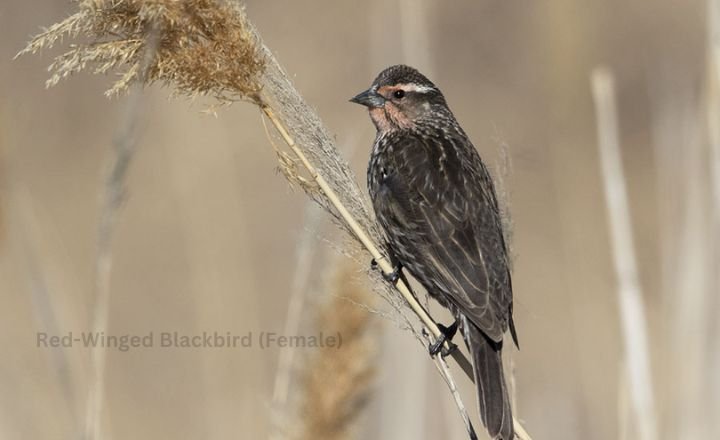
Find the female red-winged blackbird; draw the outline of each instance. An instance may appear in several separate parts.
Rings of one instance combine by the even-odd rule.
[[[481,158],[450,110],[441,91],[422,74],[409,66],[397,65],[388,68],[379,74],[370,88],[350,101],[367,106],[377,132],[368,168],[368,186],[378,220],[386,232],[392,259],[410,272],[439,303],[451,310],[457,321],[446,332],[450,339],[458,325],[472,357],[481,418],[493,438],[513,439],[514,433],[510,403],[503,373],[501,353],[504,332],[509,328],[517,346],[517,339],[512,318],[512,291],[507,248],[504,240],[501,217],[492,179]],[[440,342],[430,346],[431,354],[436,355],[441,346]],[[387,277],[397,280],[397,273]]]

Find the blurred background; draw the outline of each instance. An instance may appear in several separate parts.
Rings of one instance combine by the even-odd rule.
[[[522,350],[506,345],[516,400],[516,415],[536,440],[635,438],[611,241],[600,165],[590,76],[594,68],[605,65],[615,76],[621,150],[647,327],[658,439],[720,439],[720,328],[714,315],[720,311],[720,79],[719,6],[716,0],[594,1],[366,1],[270,2],[247,0],[247,13],[305,97],[323,119],[362,183],[374,131],[365,111],[347,102],[388,65],[404,62],[422,70],[443,90],[453,111],[499,180],[510,217],[514,266],[515,318]],[[143,92],[136,148],[126,179],[127,193],[114,227],[107,334],[285,332],[316,334],[317,311],[346,287],[336,277],[343,260],[337,253],[335,228],[276,172],[276,162],[256,107],[239,103],[208,116],[203,103],[167,98],[169,91],[156,86]],[[99,222],[113,139],[122,123],[129,98],[105,99],[111,78],[81,74],[46,91],[47,66],[58,51],[12,60],[33,34],[75,12],[70,1],[6,0],[0,4],[0,256],[0,348],[0,438],[75,439],[82,430],[90,368],[88,348],[42,349],[36,345],[37,331],[60,335],[91,330]],[[107,350],[102,427],[103,438],[292,438],[302,421],[296,420],[304,388],[301,371],[312,350],[298,347],[291,358],[287,404],[276,404],[279,347],[143,349]],[[423,348],[393,322],[378,316],[371,321],[372,377],[366,386],[367,405],[347,438],[467,438],[450,396]],[[294,295],[306,298],[297,323],[287,327],[288,305]],[[463,397],[476,418],[472,384],[459,378]]]

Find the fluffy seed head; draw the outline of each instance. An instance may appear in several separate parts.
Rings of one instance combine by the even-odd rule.
[[[174,88],[177,93],[190,96],[210,95],[225,101],[244,99],[256,101],[260,87],[260,78],[266,63],[256,36],[241,7],[236,2],[219,0],[75,0],[78,4],[78,11],[63,21],[52,26],[34,38],[19,55],[37,52],[67,38],[80,41],[63,54],[57,57],[49,68],[52,74],[46,85],[52,86],[69,76],[82,71],[103,74],[119,72],[120,77],[106,94],[116,95],[126,90],[130,84],[137,82],[147,84],[157,81]],[[144,58],[148,65],[142,66]]]

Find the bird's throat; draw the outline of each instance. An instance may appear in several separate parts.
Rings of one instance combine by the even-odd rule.
[[[377,108],[371,108],[369,111],[370,116],[374,124],[379,132],[388,132],[400,129],[404,129],[411,128],[413,124],[411,120],[392,104],[387,104],[383,107]]]

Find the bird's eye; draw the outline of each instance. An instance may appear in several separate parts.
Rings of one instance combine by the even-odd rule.
[[[405,91],[401,89],[394,91],[393,95],[395,98],[400,99],[404,97],[405,95]]]

